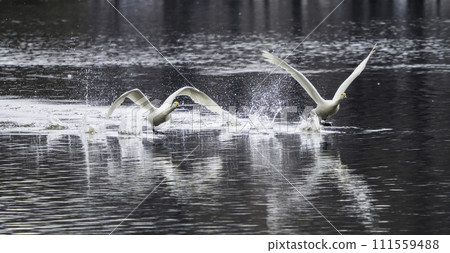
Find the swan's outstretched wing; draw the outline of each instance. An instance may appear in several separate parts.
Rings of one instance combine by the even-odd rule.
[[[316,104],[320,104],[324,102],[324,100],[320,95],[316,89],[306,77],[301,73],[282,60],[276,56],[266,51],[263,51],[263,57],[266,59],[264,60],[273,64],[281,67],[290,73],[295,80],[301,84],[301,85],[306,91],[309,95],[316,103]]]
[[[224,110],[212,99],[207,95],[201,91],[193,87],[184,87],[179,89],[172,94],[166,99],[161,107],[168,107],[172,104],[176,97],[184,95],[188,96],[195,102],[204,106],[209,110],[220,115],[226,116],[229,123],[235,124],[236,120],[235,116]]]
[[[375,45],[369,54],[358,66],[352,73],[340,86],[336,92],[333,98],[333,100],[338,100],[341,96],[346,90],[356,77],[360,75],[360,74],[364,69],[370,57],[374,52],[377,46],[376,43]]]
[[[122,104],[126,98],[128,98],[138,105],[150,111],[151,112],[155,110],[156,109],[150,102],[146,96],[138,89],[135,89],[128,91],[123,94],[117,99],[114,101],[110,108],[108,112],[107,117],[108,118],[110,117],[114,110]]]

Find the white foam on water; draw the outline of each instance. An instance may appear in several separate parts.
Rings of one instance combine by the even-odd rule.
[[[303,116],[301,118],[299,125],[300,130],[304,131],[315,132],[320,132],[322,128],[318,117],[314,115],[308,115],[307,117]]]
[[[0,127],[2,131],[23,132],[42,132],[40,133],[59,131],[71,132],[75,131],[92,132],[104,131],[105,127],[105,116],[108,107],[98,106],[90,106],[77,101],[58,101],[34,99],[18,99],[11,97],[0,97]]]
[[[105,117],[109,106],[91,106],[79,101],[61,101],[37,99],[20,99],[13,97],[0,97],[0,129],[4,132],[37,133],[41,134],[58,132],[65,133],[80,133],[92,135],[105,133],[109,135],[127,135],[138,136],[152,132],[151,125],[145,120],[146,112],[142,110],[136,110],[137,106],[124,106],[117,108],[109,120]],[[239,118],[236,124],[228,124],[224,116],[194,110],[183,109],[173,111],[171,120],[156,127],[156,131],[165,132],[177,130],[189,131],[218,130],[232,134],[253,134],[272,135],[278,133],[291,133],[295,134],[306,133],[320,133],[324,134],[341,133],[347,130],[361,128],[350,126],[341,126],[323,127],[317,117],[309,114],[302,115],[299,122],[291,122],[287,121],[275,122],[271,118],[258,115],[251,115]],[[363,134],[393,130],[388,128],[363,130]]]

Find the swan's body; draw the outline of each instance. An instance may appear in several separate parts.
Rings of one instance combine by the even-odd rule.
[[[317,115],[320,120],[325,120],[337,113],[339,109],[339,105],[342,99],[346,97],[345,91],[353,81],[364,69],[370,57],[375,51],[376,45],[375,45],[369,54],[358,66],[353,72],[340,86],[336,92],[332,100],[327,100],[323,99],[316,89],[306,77],[301,73],[279,58],[266,51],[263,52],[263,57],[264,55],[266,61],[281,67],[290,73],[295,80],[297,80],[306,91],[309,95],[317,104],[316,108],[311,111],[311,113]]]
[[[220,115],[226,115],[228,123],[235,123],[235,117],[222,109],[217,103],[204,93],[193,87],[183,87],[176,91],[167,98],[159,108],[152,105],[146,96],[138,89],[134,89],[126,92],[113,102],[106,117],[109,118],[115,109],[121,105],[126,98],[130,99],[136,104],[149,111],[149,113],[146,117],[148,121],[152,126],[153,130],[157,126],[171,119],[171,112],[180,104],[174,101],[177,96],[187,95],[195,102],[205,106],[209,110]]]

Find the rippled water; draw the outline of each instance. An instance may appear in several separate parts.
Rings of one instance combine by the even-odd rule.
[[[450,206],[450,174],[448,166],[450,110],[449,5],[446,1],[352,1],[348,0],[286,60],[310,78],[324,97],[331,97],[339,85],[368,53],[376,41],[379,46],[364,71],[347,91],[348,98],[342,103],[339,113],[332,118],[333,126],[311,131],[301,113],[313,102],[299,85],[280,68],[266,78],[274,66],[262,61],[261,50],[269,50],[286,57],[340,1],[115,1],[116,5],[185,76],[191,83],[211,96],[223,107],[238,113],[243,122],[236,128],[223,124],[220,116],[205,113],[203,108],[191,105],[189,99],[180,98],[181,108],[174,112],[172,121],[158,127],[165,134],[153,134],[131,106],[123,106],[108,120],[104,118],[110,104],[121,92],[138,87],[152,99],[163,100],[172,92],[188,83],[104,1],[30,1],[20,5],[16,0],[0,2],[0,223],[0,233],[77,234],[108,234],[112,231],[119,234],[337,234],[321,213],[343,234],[448,234]],[[123,221],[142,201],[141,205]]]

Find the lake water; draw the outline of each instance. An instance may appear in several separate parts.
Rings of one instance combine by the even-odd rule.
[[[450,132],[450,3],[446,1],[346,1],[298,47],[300,43],[341,1],[119,1],[112,2],[193,85],[208,94],[224,108],[238,114],[242,122],[237,127],[227,126],[220,116],[210,114],[187,99],[180,97],[181,107],[174,112],[172,121],[157,127],[164,134],[153,134],[131,103],[120,108],[111,119],[104,119],[109,106],[121,93],[138,87],[152,100],[163,100],[178,88],[189,85],[106,1],[35,1],[0,1],[0,221],[0,234],[137,234],[337,234],[336,228],[341,234],[448,234],[450,225]],[[303,89],[282,69],[273,70],[273,66],[263,61],[260,51],[268,50],[283,58],[294,50],[287,60],[309,78],[325,98],[332,97],[338,86],[367,55],[375,42],[379,45],[364,71],[350,87],[338,113],[331,120],[334,126],[315,129],[300,114],[314,104]]]

